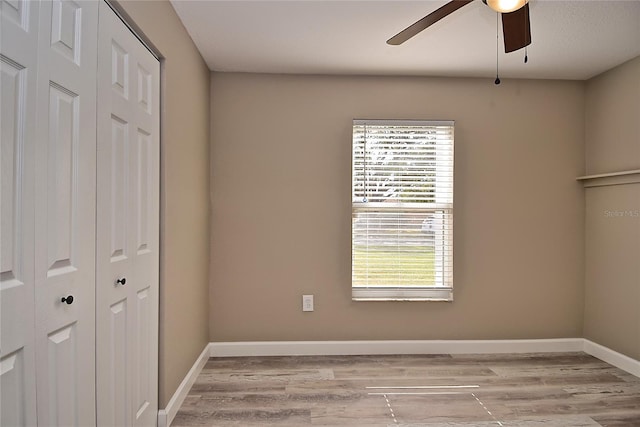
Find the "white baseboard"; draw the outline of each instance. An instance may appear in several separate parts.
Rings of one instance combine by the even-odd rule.
[[[292,341],[270,342],[210,342],[210,357],[259,356],[312,355],[360,355],[383,354],[466,354],[501,353],[558,352],[564,352],[583,351],[583,338],[566,338],[562,339],[504,340],[401,340],[379,341]]]
[[[587,339],[584,339],[584,352],[593,356],[603,361],[621,369],[637,377],[640,377],[640,361],[631,358]]]
[[[636,360],[584,338],[563,338],[561,339],[500,340],[426,340],[354,341],[291,341],[269,342],[213,342],[209,345],[210,357],[273,356],[304,355],[365,355],[388,354],[479,354],[502,353],[532,353],[577,352],[582,351],[640,378],[640,361]]]
[[[211,350],[210,351],[211,343],[208,343],[205,347],[169,401],[166,408],[158,410],[158,418],[157,427],[169,427],[171,424],[188,393],[210,356]]]

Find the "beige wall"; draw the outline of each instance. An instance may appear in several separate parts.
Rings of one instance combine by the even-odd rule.
[[[597,174],[636,169],[640,168],[640,56],[632,60],[594,78],[587,82],[586,101],[586,138],[585,142],[586,170],[588,174]]]
[[[640,183],[586,188],[586,248],[585,309],[584,330],[586,338],[634,358],[640,361]],[[586,162],[588,174],[605,173],[640,169],[640,57],[588,81],[586,92]],[[640,181],[640,173],[628,180]]]
[[[208,294],[209,222],[209,70],[168,1],[137,1],[121,0],[119,4],[162,54],[162,86],[161,137],[162,141],[161,164],[161,227],[159,405],[163,408],[208,342]]]
[[[213,73],[211,79],[212,162],[211,189],[213,207],[211,248],[210,337],[212,341],[398,339],[489,339],[582,337],[584,262],[584,191],[574,177],[584,174],[584,84],[579,82],[537,81],[505,81],[497,88],[490,79],[294,76]],[[351,302],[350,294],[350,172],[351,127],[353,118],[448,119],[456,120],[455,195],[455,302]],[[301,294],[315,294],[316,312],[301,313]]]

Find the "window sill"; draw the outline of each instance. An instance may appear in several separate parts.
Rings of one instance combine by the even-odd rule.
[[[439,287],[404,288],[394,287],[352,287],[352,301],[440,301],[449,302],[453,301],[453,291],[451,288]]]

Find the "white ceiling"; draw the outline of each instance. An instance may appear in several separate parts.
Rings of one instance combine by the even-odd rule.
[[[208,65],[214,71],[278,73],[388,75],[495,77],[496,57],[496,13],[477,0],[450,15],[400,46],[388,46],[385,40],[447,2],[442,0],[420,1],[393,1],[345,0],[319,1],[170,0]],[[529,63],[523,64],[524,51],[504,54],[500,25],[500,77],[517,78],[568,79],[586,79],[640,55],[640,0],[564,0],[530,0],[532,43],[528,49]]]

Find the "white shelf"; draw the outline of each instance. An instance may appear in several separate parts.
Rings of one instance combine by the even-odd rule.
[[[582,181],[585,188],[594,187],[616,185],[620,185],[640,183],[640,169],[631,170],[600,174],[588,175],[577,177],[575,180]]]

